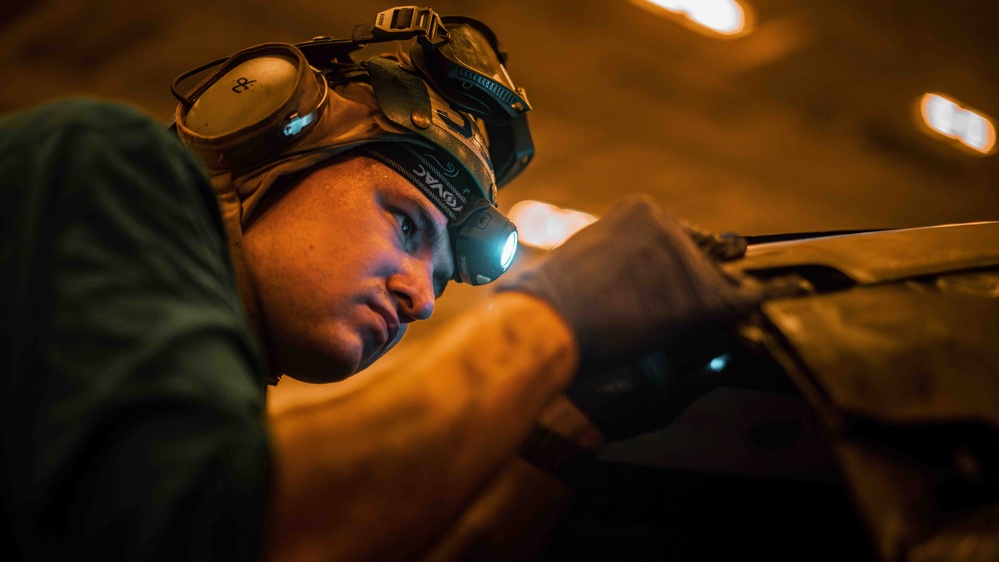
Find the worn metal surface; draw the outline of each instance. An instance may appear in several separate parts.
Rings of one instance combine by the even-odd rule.
[[[931,288],[914,288],[908,285],[890,285],[877,287],[859,288],[806,298],[788,299],[766,303],[764,310],[816,378],[828,398],[838,409],[884,423],[914,423],[929,420],[966,421],[971,419],[999,425],[999,299],[972,295],[943,293]]]
[[[818,240],[778,243],[754,249],[740,269],[790,275],[818,264],[847,274],[856,284],[835,286],[819,292],[774,300],[764,305],[770,351],[820,415],[830,435],[843,477],[882,561],[991,560],[999,558],[999,267],[995,266],[999,252],[998,224],[993,223],[867,234]]]
[[[833,268],[860,284],[880,283],[968,269],[999,265],[999,222],[949,225],[827,237],[750,246],[745,258],[729,265],[730,270],[753,274],[768,270],[821,266]]]

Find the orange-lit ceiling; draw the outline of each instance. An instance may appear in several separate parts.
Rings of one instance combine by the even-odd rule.
[[[501,207],[508,209],[521,199],[537,199],[599,215],[625,193],[648,192],[670,211],[704,227],[756,234],[811,230],[895,227],[999,219],[999,157],[976,156],[933,138],[917,126],[917,102],[925,92],[940,92],[987,115],[999,116],[999,4],[993,0],[740,0],[752,13],[752,31],[724,41],[636,4],[643,0],[447,1],[432,4],[441,13],[473,16],[493,26],[509,56],[509,72],[527,90],[534,107],[530,120],[538,152],[532,167],[501,193]],[[392,5],[384,2],[166,0],[48,0],[5,0],[0,6],[0,111],[10,111],[58,96],[83,93],[120,99],[139,105],[164,122],[173,111],[169,82],[183,70],[263,41],[302,41],[318,35],[346,36],[353,27]],[[482,294],[465,287],[451,290],[439,306],[440,323]]]

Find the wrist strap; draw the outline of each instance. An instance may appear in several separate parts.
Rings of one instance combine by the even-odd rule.
[[[535,426],[519,450],[519,455],[526,461],[550,474],[559,478],[568,483],[573,484],[586,474],[596,462],[597,458],[595,454],[570,439],[550,430],[540,426]]]

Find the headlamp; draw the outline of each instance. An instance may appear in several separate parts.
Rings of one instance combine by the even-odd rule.
[[[455,270],[455,279],[461,282],[477,285],[487,284],[493,281],[505,272],[513,262],[517,247],[517,232],[514,223],[486,201],[481,199],[448,228],[454,245]]]
[[[496,190],[518,175],[533,157],[534,151],[525,115],[531,107],[524,90],[514,85],[504,65],[506,59],[493,32],[481,22],[465,17],[441,17],[428,8],[405,6],[379,12],[373,23],[356,26],[350,39],[317,38],[297,45],[274,43],[257,46],[184,73],[174,81],[171,89],[180,102],[174,121],[178,137],[200,155],[212,173],[233,184],[243,203],[243,222],[263,193],[279,176],[297,172],[336,154],[359,148],[387,163],[417,186],[447,217],[456,267],[455,280],[476,285],[492,282],[511,266],[517,249],[516,227],[496,206]],[[350,55],[368,44],[415,38],[408,57],[373,57],[359,64]],[[374,95],[378,115],[357,111],[359,99],[352,84],[365,81]],[[179,94],[180,81],[216,66],[216,70],[187,95]],[[368,115],[373,127],[356,125]],[[386,145],[406,147],[400,151]]]

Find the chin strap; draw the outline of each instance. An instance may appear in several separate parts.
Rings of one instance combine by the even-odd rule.
[[[261,342],[266,360],[265,382],[269,385],[276,385],[281,377],[274,368],[267,341],[262,325],[259,303],[253,281],[249,274],[243,248],[242,205],[231,179],[230,172],[216,174],[211,177],[211,183],[215,193],[225,228],[225,232],[232,266],[241,302],[251,326]]]

